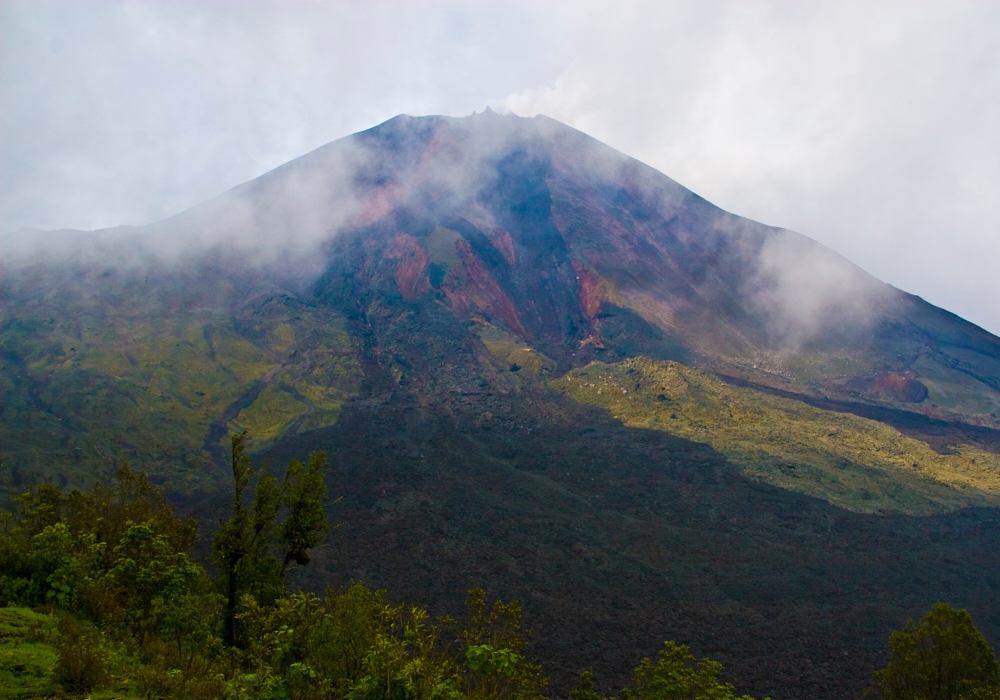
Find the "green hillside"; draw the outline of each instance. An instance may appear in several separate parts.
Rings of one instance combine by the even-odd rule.
[[[360,374],[342,318],[329,310],[308,305],[290,294],[271,292],[242,301],[233,314],[236,292],[213,285],[199,285],[216,298],[211,306],[130,294],[130,286],[95,274],[85,295],[48,285],[33,295],[22,289],[8,291],[0,337],[0,417],[4,426],[3,466],[16,486],[46,478],[77,487],[103,477],[120,462],[139,459],[155,478],[169,479],[171,491],[189,494],[212,488],[218,476],[212,459],[227,434],[243,428],[251,430],[261,448],[289,433],[335,424],[344,399],[356,393]],[[155,293],[156,289],[143,284],[143,291]]]
[[[702,372],[677,363],[635,358],[616,364],[592,363],[550,383],[578,401],[604,407],[627,426],[651,428],[709,445],[724,454],[748,476],[756,480],[815,496],[855,512],[895,512],[924,515],[974,505],[1000,505],[1000,455],[967,445],[958,445],[946,455],[933,451],[926,442],[906,437],[885,424],[848,414],[825,411],[794,400],[771,396],[754,390],[728,385]]]
[[[10,290],[0,342],[3,433],[3,468],[15,487],[49,478],[65,485],[84,485],[122,462],[140,458],[145,469],[175,492],[192,495],[217,489],[219,441],[234,430],[249,429],[259,450],[288,436],[336,424],[344,401],[359,394],[363,374],[355,340],[339,312],[279,291],[238,290],[219,283],[201,284],[199,293],[214,301],[140,296],[131,285],[94,272],[84,296],[65,283],[28,289],[28,274],[16,278],[20,288]],[[549,386],[580,401],[605,407],[628,426],[652,428],[710,445],[729,457],[750,478],[821,498],[852,511],[926,514],[1000,502],[1000,455],[960,444],[944,454],[883,424],[726,384],[682,364],[633,358],[614,365],[596,362],[549,382]],[[500,365],[504,387],[536,385],[556,374],[556,362],[494,324],[472,325],[474,337]]]

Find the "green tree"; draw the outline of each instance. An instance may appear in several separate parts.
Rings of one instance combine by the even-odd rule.
[[[598,693],[593,682],[593,675],[591,671],[587,670],[582,673],[576,689],[570,692],[570,696],[571,700],[611,700],[610,698],[606,698]]]
[[[130,526],[114,549],[114,564],[104,577],[109,588],[119,591],[118,596],[125,611],[124,621],[141,645],[149,635],[159,633],[167,619],[176,619],[182,600],[204,588],[198,584],[205,575],[204,569],[190,558],[186,553],[173,551],[166,535],[158,534],[151,522]]]
[[[326,612],[316,629],[316,633],[310,643],[310,655],[313,665],[335,686],[333,694],[339,698],[363,675],[366,656],[374,644],[375,639],[386,623],[387,611],[392,609],[387,605],[382,591],[372,591],[359,583],[354,583],[349,589],[338,594],[328,590],[324,602]]]
[[[82,693],[114,685],[124,669],[144,697],[218,697],[224,668],[217,632],[221,622],[217,595],[212,595],[210,578],[189,553],[197,535],[194,521],[176,518],[170,505],[145,477],[127,466],[119,468],[111,485],[96,484],[90,492],[74,490],[66,494],[46,484],[16,499],[17,513],[0,517],[0,602],[24,605],[48,605],[59,610],[59,633],[55,643],[58,659],[53,678],[65,692]]]
[[[96,484],[90,493],[74,490],[65,495],[53,486],[44,484],[15,499],[18,514],[8,514],[2,518],[3,532],[0,538],[0,601],[32,605],[51,603],[63,609],[72,607],[105,624],[122,617],[133,604],[128,599],[134,588],[130,575],[124,574],[113,581],[108,572],[125,565],[123,557],[139,562],[147,553],[135,554],[144,547],[138,540],[145,536],[156,545],[157,556],[164,558],[188,557],[197,538],[197,529],[194,519],[177,519],[169,502],[150,484],[142,471],[133,471],[127,464],[117,470],[113,485]]]
[[[469,698],[504,700],[508,699],[527,700],[541,698],[547,683],[540,666],[527,658],[524,653],[526,641],[522,632],[522,612],[519,603],[496,600],[491,606],[487,604],[485,592],[481,589],[473,589],[468,592],[465,623],[460,635],[464,651],[463,687]]]
[[[623,699],[637,698],[643,700],[737,700],[733,685],[719,681],[718,676],[723,670],[722,663],[706,658],[697,661],[686,645],[678,645],[671,641],[666,641],[655,664],[648,658],[644,658],[634,672],[635,693],[623,692]],[[738,700],[753,700],[748,696],[740,696]]]
[[[621,700],[754,700],[750,695],[736,696],[734,686],[720,681],[717,676],[724,670],[722,664],[708,658],[697,660],[686,645],[680,645],[668,640],[660,651],[655,663],[649,658],[644,658],[634,671],[632,688],[622,689]],[[582,675],[577,688],[570,693],[572,700],[612,700],[603,697],[595,690],[591,673],[586,670]]]
[[[952,608],[944,603],[936,603],[918,625],[908,620],[907,629],[891,633],[888,667],[874,674],[874,683],[868,694],[880,696],[888,700],[1000,700],[1000,664],[993,651],[973,623],[968,611]]]
[[[233,493],[229,518],[223,522],[213,538],[213,558],[221,570],[226,602],[224,622],[224,641],[229,647],[237,644],[236,627],[241,597],[249,592],[259,604],[271,604],[285,593],[285,578],[292,562],[305,566],[310,560],[310,550],[318,544],[328,527],[323,508],[325,493],[323,474],[327,467],[326,455],[322,452],[313,453],[306,464],[291,460],[282,480],[254,467],[247,453],[248,433],[243,431],[231,437],[231,465]],[[252,503],[247,493],[253,487]]]
[[[289,595],[268,606],[260,606],[250,594],[244,596],[239,617],[246,633],[246,647],[241,652],[245,672],[235,675],[227,685],[230,697],[285,697],[295,700],[334,698],[358,700],[456,700],[461,696],[458,661],[448,648],[446,628],[430,623],[428,613],[422,608],[386,605],[381,592],[372,592],[357,583],[339,596],[329,592],[324,600],[306,592]]]
[[[384,608],[382,629],[376,634],[363,663],[361,677],[356,680],[346,696],[347,700],[459,700],[462,696],[456,660],[446,652],[441,640],[442,628],[430,623],[428,613],[420,608],[399,606]]]

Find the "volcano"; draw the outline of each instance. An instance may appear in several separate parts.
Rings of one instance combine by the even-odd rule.
[[[1000,510],[1000,338],[879,280],[807,237],[728,214],[652,168],[546,116],[527,119],[488,112],[464,118],[402,116],[319,149],[183,213],[152,225],[91,232],[21,232],[4,240],[2,375],[3,473],[15,490],[47,479],[68,487],[106,476],[124,459],[144,468],[186,511],[207,522],[225,494],[225,436],[248,428],[261,460],[280,461],[322,448],[331,454],[332,519],[345,523],[297,581],[311,589],[360,579],[401,598],[451,612],[472,585],[522,601],[538,653],[561,691],[586,667],[610,690],[667,637],[719,659],[741,691],[787,697],[858,697],[882,658],[888,632],[940,600],[969,609],[994,647],[1000,640]]]

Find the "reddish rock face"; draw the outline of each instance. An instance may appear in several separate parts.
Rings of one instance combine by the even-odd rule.
[[[500,229],[493,232],[490,239],[493,244],[501,253],[510,266],[514,266],[516,261],[512,238],[509,232],[503,229]]]
[[[928,395],[928,389],[922,382],[918,381],[916,373],[911,370],[903,372],[889,372],[877,374],[857,380],[855,384],[868,398],[915,404],[922,402]]]
[[[483,262],[475,253],[469,243],[463,239],[455,243],[470,283],[466,288],[466,307],[492,315],[511,331],[523,339],[529,339],[529,334],[524,328],[518,316],[515,306],[502,289],[487,271]]]
[[[578,279],[580,288],[581,302],[585,317],[589,320],[593,320],[600,311],[602,304],[609,302],[608,285],[582,266],[578,261],[574,260],[573,267]]]
[[[426,270],[428,261],[426,252],[416,239],[406,233],[400,233],[394,238],[387,254],[388,258],[397,260],[395,276],[396,283],[404,299],[413,300],[429,291],[430,285]]]
[[[562,124],[543,117],[528,119],[489,113],[462,119],[402,116],[319,149],[178,216],[144,228],[136,239],[192,237],[222,229],[235,241],[302,240],[304,230],[318,242],[300,270],[280,271],[282,283],[361,316],[374,307],[396,319],[423,310],[452,325],[436,330],[467,349],[476,345],[468,321],[485,320],[521,338],[563,368],[592,360],[643,355],[708,365],[747,379],[818,396],[837,394],[925,410],[926,386],[936,386],[936,411],[981,411],[964,419],[994,425],[1000,398],[1000,339],[958,318],[876,280],[831,251],[802,236],[728,214],[658,172]],[[411,338],[429,332],[414,326]],[[429,363],[418,356],[413,367]]]
[[[770,383],[795,383],[798,390],[821,396],[845,391],[876,402],[920,404],[927,395],[926,385],[907,372],[919,363],[921,376],[940,384],[964,372],[968,386],[953,394],[990,391],[1000,402],[1000,378],[972,367],[979,360],[955,363],[954,356],[1000,358],[1000,339],[880,282],[806,237],[733,216],[717,208],[660,173],[552,120],[485,114],[464,119],[400,117],[348,139],[356,168],[352,177],[357,215],[334,233],[328,250],[330,270],[316,293],[342,295],[329,284],[366,265],[356,257],[361,250],[394,266],[366,279],[374,295],[385,278],[391,279],[405,302],[442,305],[454,315],[457,336],[465,337],[467,320],[481,319],[502,327],[565,367],[587,361],[639,354],[726,367]],[[844,376],[808,370],[802,377],[759,357],[799,355],[798,368],[834,367],[851,357]]]

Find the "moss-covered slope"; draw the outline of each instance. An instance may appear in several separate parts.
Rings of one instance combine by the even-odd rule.
[[[104,476],[123,461],[137,461],[157,479],[168,480],[171,491],[190,494],[215,487],[218,449],[231,431],[250,428],[260,448],[288,433],[334,424],[344,399],[356,393],[360,372],[341,316],[277,289],[247,290],[223,282],[188,279],[173,272],[147,278],[99,270],[90,270],[84,283],[72,284],[45,270],[34,276],[23,272],[6,279],[4,313],[0,334],[0,431],[4,476],[17,488],[42,480],[80,486]],[[187,285],[185,294],[169,296],[170,287]]]
[[[678,363],[635,358],[617,364],[592,363],[550,383],[580,402],[603,406],[629,427],[651,428],[707,444],[728,456],[749,478],[805,493],[857,512],[896,512],[925,515],[972,505],[1000,505],[1000,455],[963,444],[945,455],[934,451],[924,442],[904,436],[885,424],[852,415],[822,410],[797,401],[726,384],[704,373]]]

